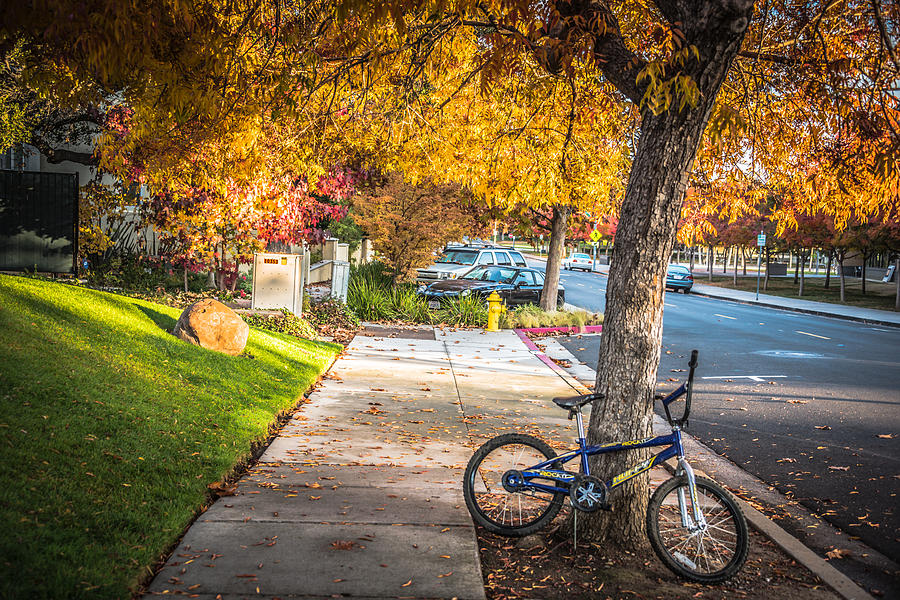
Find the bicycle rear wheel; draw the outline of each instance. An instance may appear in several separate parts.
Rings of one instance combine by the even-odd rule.
[[[673,477],[659,486],[651,498],[647,514],[647,528],[651,545],[659,558],[672,571],[683,578],[706,584],[721,582],[733,576],[743,565],[747,557],[749,546],[749,535],[745,518],[732,495],[716,483],[706,478],[696,477],[696,486],[699,508],[706,521],[706,527],[697,527],[694,521],[687,477]],[[686,528],[682,520],[681,508],[682,502],[688,516]]]
[[[466,504],[475,521],[492,532],[510,536],[524,536],[539,530],[549,523],[561,509],[566,494],[527,489],[519,491],[508,491],[503,484],[503,475],[511,470],[522,471],[556,456],[555,452],[541,439],[521,434],[506,434],[491,439],[478,449],[468,463],[464,477],[463,488]]]

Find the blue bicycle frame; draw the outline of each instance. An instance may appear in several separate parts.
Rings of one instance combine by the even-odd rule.
[[[536,478],[568,483],[575,479],[577,474],[550,466],[566,463],[577,457],[581,458],[582,474],[590,475],[589,457],[594,455],[633,449],[662,446],[669,446],[655,455],[607,481],[606,485],[611,490],[646,471],[655,465],[674,457],[678,458],[679,470],[688,476],[693,497],[694,480],[693,473],[684,457],[680,421],[673,422],[671,434],[621,442],[614,442],[597,445],[587,446],[580,409],[574,410],[578,428],[578,449],[537,464],[521,472],[524,481],[518,482],[522,487],[553,493],[568,493],[569,488],[537,482]],[[689,384],[684,384],[662,400],[668,417],[668,405],[689,391]]]

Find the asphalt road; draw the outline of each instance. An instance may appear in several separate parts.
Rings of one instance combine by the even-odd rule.
[[[897,495],[900,490],[900,329],[880,327],[671,292],[667,292],[664,311],[663,352],[659,372],[660,390],[676,387],[674,379],[683,380],[690,349],[698,348],[700,355],[689,432],[707,445],[848,533],[893,559],[900,557],[900,519]],[[603,309],[606,277],[596,273],[562,272],[567,302],[595,311]],[[600,339],[591,336],[573,337],[559,339],[580,360],[596,369]]]

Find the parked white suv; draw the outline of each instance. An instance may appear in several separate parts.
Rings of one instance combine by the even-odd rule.
[[[527,263],[520,252],[507,248],[491,246],[485,247],[459,246],[447,246],[436,263],[427,268],[417,269],[417,283],[427,284],[446,279],[454,279],[464,274],[474,267],[482,265],[500,265],[526,267]]]

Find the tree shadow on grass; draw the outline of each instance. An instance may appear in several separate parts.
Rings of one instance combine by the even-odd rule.
[[[138,303],[132,303],[134,306],[148,317],[159,327],[168,333],[172,333],[177,320],[170,316]]]

